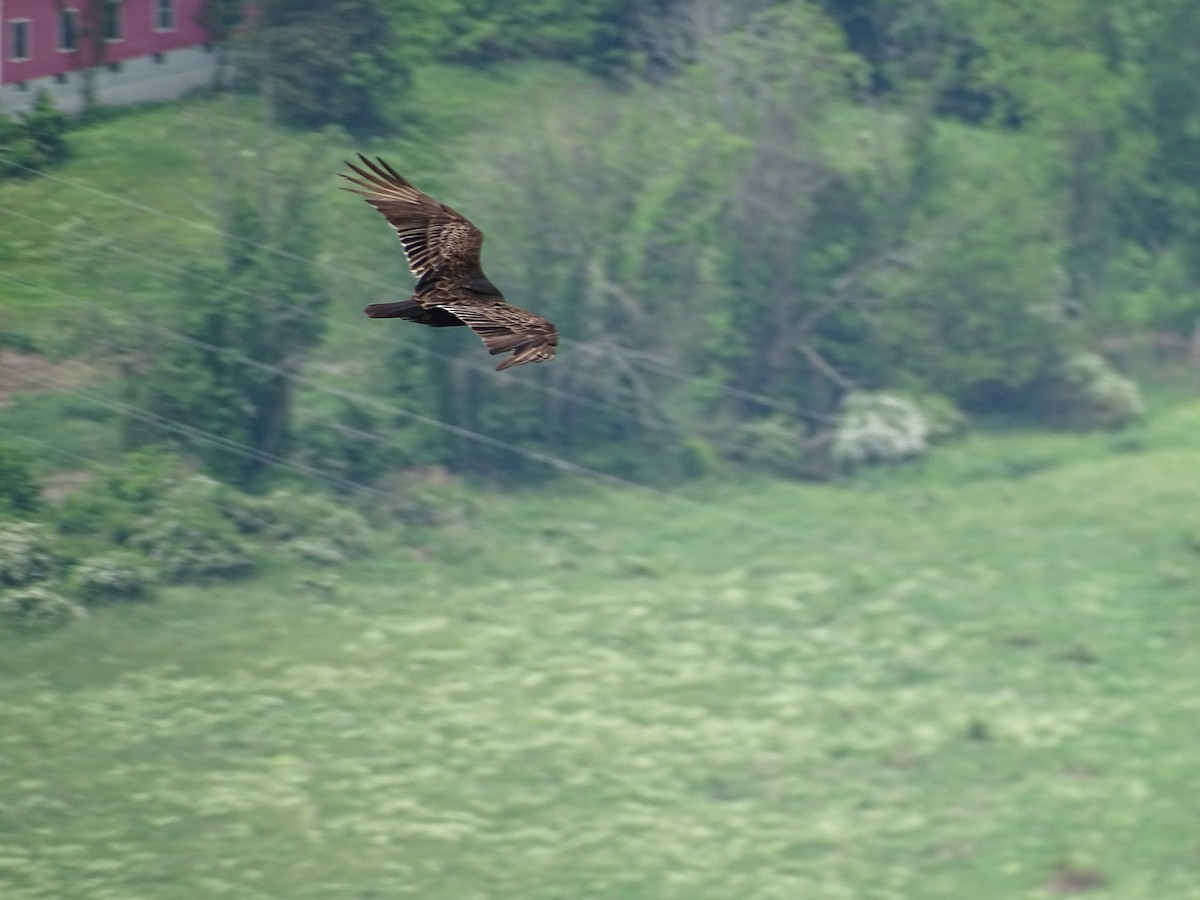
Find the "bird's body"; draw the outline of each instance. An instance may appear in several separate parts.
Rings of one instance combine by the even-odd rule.
[[[364,310],[371,318],[400,318],[434,327],[468,326],[481,338],[491,354],[512,353],[496,367],[499,371],[514,365],[554,359],[559,334],[552,323],[539,316],[508,304],[499,289],[485,276],[480,263],[483,233],[461,214],[416,189],[380,158],[375,162],[358,155],[366,170],[352,163],[346,163],[356,175],[341,174],[356,187],[345,189],[360,195],[386,218],[396,231],[417,284],[411,299],[370,305]]]

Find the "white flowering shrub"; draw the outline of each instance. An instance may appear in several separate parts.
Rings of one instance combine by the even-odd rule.
[[[156,580],[155,573],[139,558],[131,554],[112,553],[87,558],[79,562],[71,571],[71,580],[80,598],[88,605],[94,605],[146,599],[150,596]]]
[[[1091,352],[1076,354],[1061,362],[1044,381],[1039,391],[1039,403],[1044,415],[1054,424],[1078,428],[1114,428],[1129,424],[1143,415],[1144,405],[1140,389],[1135,382],[1119,373],[1100,355]]]
[[[232,491],[208,476],[196,474],[182,479],[164,494],[150,513],[139,520],[127,543],[128,547],[147,556],[165,580],[173,582],[242,577],[251,573],[257,562],[245,540],[222,510]]]
[[[285,512],[286,499],[292,496],[289,491],[276,490],[264,496],[236,493],[227,498],[224,513],[241,533],[255,536],[270,535],[277,535],[287,519]]]
[[[42,524],[19,521],[0,523],[0,585],[18,586],[50,577],[56,569],[56,562],[51,543]]]
[[[295,493],[281,489],[264,496],[235,495],[227,501],[226,514],[242,533],[255,535],[267,540],[281,542],[302,557],[327,564],[364,555],[370,548],[372,530],[365,518],[355,510],[324,495]]]
[[[63,596],[40,585],[30,585],[8,591],[0,596],[0,618],[14,627],[49,627],[61,625],[82,614],[82,611]]]
[[[935,420],[916,401],[890,393],[851,392],[843,399],[839,417],[830,442],[830,454],[835,465],[845,468],[869,463],[898,461],[922,455],[936,436]]]
[[[250,574],[257,564],[229,522],[218,515],[202,515],[194,513],[184,519],[168,515],[158,515],[144,520],[129,542],[130,547],[143,553],[153,561],[167,580],[175,582],[202,580],[212,578],[236,578]]]

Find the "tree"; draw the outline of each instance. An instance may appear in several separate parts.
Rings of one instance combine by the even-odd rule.
[[[41,169],[64,162],[70,155],[70,149],[65,138],[69,127],[67,119],[55,106],[47,91],[39,91],[30,110],[22,115],[21,124],[30,144],[35,168]]]
[[[567,337],[563,361],[509,384],[476,375],[468,361],[437,364],[441,418],[532,450],[543,450],[636,478],[668,470],[697,430],[719,445],[744,423],[782,413],[781,432],[795,436],[823,426],[848,390],[902,388],[937,393],[979,409],[1011,408],[1075,337],[1063,319],[1060,268],[1069,232],[1043,138],[938,121],[933,100],[923,93],[899,110],[862,107],[865,66],[845,49],[839,30],[810,3],[768,4],[757,10],[701,3],[678,19],[686,33],[661,40],[667,76],[617,97],[602,95],[515,128],[512,146],[492,146],[474,171],[469,213],[486,232],[504,236],[504,252],[487,260],[488,270],[513,301],[545,313]],[[462,443],[450,456],[455,465],[513,470],[511,453]]]
[[[40,488],[32,473],[28,454],[9,444],[0,444],[0,514],[26,514],[36,511],[39,505]]]
[[[0,164],[0,177],[27,177],[66,160],[70,155],[70,147],[66,139],[69,124],[65,116],[56,109],[47,91],[39,91],[29,111],[22,114],[16,122],[0,114],[0,153],[9,160]]]
[[[246,0],[204,0],[198,12],[198,21],[216,45],[218,55],[216,69],[214,75],[214,86],[220,88],[226,83],[227,69],[229,60],[228,43],[246,19]]]
[[[384,0],[267,0],[252,36],[250,67],[273,102],[281,121],[306,129],[338,124],[359,138],[391,130],[394,110],[413,80]]]
[[[256,205],[247,198],[256,196],[245,183],[234,195],[228,211],[226,257],[224,266],[196,266],[179,284],[168,330],[148,332],[149,354],[127,381],[127,395],[138,412],[127,421],[126,441],[133,445],[165,440],[188,445],[218,476],[245,487],[253,485],[285,450],[294,389],[293,376],[322,335],[327,297],[311,261],[317,256],[308,196],[301,181],[268,187]]]

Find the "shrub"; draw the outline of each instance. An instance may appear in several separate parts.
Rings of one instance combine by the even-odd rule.
[[[166,494],[149,515],[142,518],[128,541],[130,547],[145,554],[159,566],[163,576],[170,581],[199,580],[209,578],[236,578],[249,574],[255,567],[255,562],[230,518],[220,512],[216,504],[228,500],[227,489],[207,476],[193,475],[181,481]]]
[[[280,512],[273,495],[261,496],[238,493],[231,494],[222,512],[240,533],[248,535],[263,535],[276,526],[280,520]]]
[[[130,540],[130,546],[145,554],[156,563],[165,578],[171,581],[203,580],[209,578],[239,578],[251,573],[257,563],[238,539],[235,531],[227,521],[214,514],[206,516],[197,515],[185,520],[166,518],[148,518]]]
[[[0,617],[18,627],[50,627],[64,624],[72,618],[83,614],[81,610],[64,597],[42,586],[29,586],[9,591],[0,597]]]
[[[1062,360],[1037,385],[1035,403],[1043,417],[1053,424],[1074,428],[1113,428],[1130,424],[1142,415],[1144,408],[1141,393],[1136,383],[1120,374],[1100,355],[1093,353],[1080,353]]]
[[[75,566],[71,574],[71,578],[81,599],[88,605],[97,605],[145,599],[151,594],[155,579],[154,573],[137,557],[130,554],[114,553],[87,558]]]
[[[366,553],[370,547],[371,529],[365,518],[355,510],[322,494],[300,494],[281,489],[262,497],[235,494],[225,499],[226,514],[241,533],[258,535],[266,539],[281,542],[295,542],[300,539],[316,539],[325,543],[342,558],[358,557]],[[329,555],[314,549],[317,556]]]
[[[102,488],[94,488],[90,483],[66,497],[59,509],[56,518],[56,525],[61,534],[93,537],[119,544],[125,542],[134,531],[139,515],[137,510],[105,493]]]
[[[34,152],[33,168],[41,169],[64,162],[70,157],[70,150],[65,137],[69,127],[69,122],[66,116],[55,107],[52,99],[48,92],[40,90],[30,110],[22,116],[22,125]]]
[[[382,494],[375,504],[375,511],[383,517],[418,527],[442,527],[467,521],[478,500],[477,494],[466,486],[461,479],[438,465],[424,468],[413,468],[395,472],[381,480],[379,487]]]
[[[681,474],[687,479],[699,479],[720,471],[722,462],[720,455],[716,449],[709,441],[697,436],[684,437],[678,447],[678,462]]]
[[[316,469],[333,474],[355,484],[371,484],[390,467],[407,458],[419,458],[419,453],[397,447],[400,431],[381,437],[383,426],[378,416],[350,401],[344,401],[337,412],[297,423],[293,444],[295,456],[301,461]]]
[[[325,522],[328,535],[338,549],[348,557],[353,558],[365,555],[371,548],[373,536],[372,528],[364,516],[354,510],[343,507],[334,511]]]
[[[58,566],[50,543],[45,536],[43,526],[30,522],[11,522],[0,524],[0,585],[18,586],[50,577]]]
[[[30,110],[16,122],[0,115],[0,150],[8,161],[0,165],[0,177],[26,177],[65,160],[71,154],[65,138],[69,125],[67,118],[55,108],[52,99],[46,91],[40,91]]]
[[[935,429],[933,419],[913,400],[890,393],[851,392],[843,398],[840,415],[831,438],[830,453],[834,463],[844,468],[875,462],[892,462],[919,456],[926,451]]]
[[[967,430],[968,424],[967,418],[953,402],[941,395],[924,393],[911,398],[930,423],[928,438],[931,443],[960,435]]]
[[[120,467],[86,484],[64,501],[57,514],[57,529],[64,534],[93,536],[120,544],[126,542],[135,531],[141,519],[150,513],[184,477],[181,463],[178,458],[159,450],[143,450],[127,454]]]
[[[784,415],[774,415],[740,422],[731,433],[729,454],[737,461],[781,475],[793,476],[805,473],[809,455],[804,427]]]
[[[34,512],[39,504],[40,489],[31,472],[28,455],[19,449],[7,444],[0,444],[0,512],[5,511],[24,513]]]

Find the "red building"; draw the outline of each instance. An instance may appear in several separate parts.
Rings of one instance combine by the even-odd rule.
[[[77,110],[84,104],[84,69],[92,68],[91,87],[97,102],[116,104],[171,99],[192,89],[212,83],[216,66],[210,38],[197,19],[203,0],[0,0],[0,107],[11,114],[27,108],[39,89],[50,91],[60,109]]]

